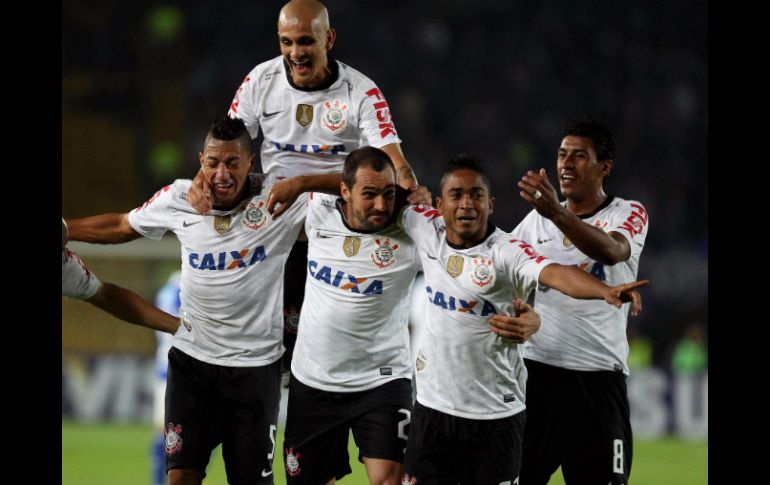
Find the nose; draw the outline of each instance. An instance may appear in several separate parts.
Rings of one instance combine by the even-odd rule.
[[[220,180],[229,178],[229,174],[227,169],[224,163],[221,163],[217,165],[217,166],[214,173],[215,179],[219,179]]]
[[[387,202],[384,196],[380,195],[375,198],[374,203],[374,209],[379,212],[386,212],[387,210]]]
[[[300,45],[296,43],[294,43],[291,48],[290,53],[291,58],[296,61],[301,59],[302,57],[303,51]]]
[[[463,208],[471,208],[472,206],[472,202],[471,195],[469,194],[464,194],[461,198],[460,203],[460,207]]]
[[[562,160],[561,164],[563,167],[567,167],[571,168],[574,167],[575,163],[575,158],[573,154],[567,154]]]

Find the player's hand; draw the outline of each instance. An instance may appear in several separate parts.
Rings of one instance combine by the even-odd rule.
[[[189,188],[186,195],[188,203],[199,213],[206,216],[212,210],[212,205],[210,200],[211,194],[211,186],[209,181],[205,180],[202,169],[200,169]]]
[[[414,205],[421,204],[429,206],[432,204],[432,195],[429,190],[424,186],[418,185],[410,188],[408,194],[406,198],[408,203]]]
[[[521,188],[520,196],[526,201],[531,204],[536,211],[544,217],[550,220],[560,212],[564,210],[563,206],[559,203],[556,191],[549,181],[544,168],[541,168],[539,173],[530,170],[518,183],[519,188]]]
[[[608,292],[605,296],[605,301],[619,308],[620,308],[623,303],[632,302],[630,312],[632,316],[636,316],[642,308],[641,300],[641,296],[635,289],[649,284],[649,280],[642,280],[616,286],[610,288]]]
[[[298,176],[278,181],[271,187],[268,197],[266,207],[269,213],[272,214],[272,219],[275,220],[292,205],[303,191],[301,180]]]
[[[492,331],[502,337],[515,343],[521,344],[528,340],[531,336],[539,330],[541,323],[540,317],[534,310],[531,305],[522,302],[518,297],[514,304],[515,316],[500,315],[498,314],[492,316],[488,321]]]

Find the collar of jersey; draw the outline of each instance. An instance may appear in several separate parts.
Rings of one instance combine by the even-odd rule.
[[[252,186],[251,177],[246,177],[246,187],[244,191],[244,196],[235,206],[230,209],[212,209],[209,215],[224,215],[233,213],[239,211],[244,202],[249,200],[261,190],[262,186]],[[253,187],[256,190],[252,190]]]
[[[587,219],[592,217],[600,211],[609,206],[613,200],[615,196],[608,194],[606,200],[598,206],[591,212],[587,214],[579,215],[576,214],[577,217],[581,219]],[[566,208],[567,201],[563,202]]]
[[[299,87],[293,83],[290,73],[290,69],[284,57],[282,59],[287,81],[293,88],[301,91],[310,92],[320,91],[328,89],[335,82],[336,82],[339,76],[339,67],[337,61],[329,56],[328,59],[328,63],[331,73],[330,77],[327,81],[316,87],[308,88]]]

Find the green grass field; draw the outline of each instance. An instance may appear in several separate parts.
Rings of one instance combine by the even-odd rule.
[[[149,459],[149,448],[153,434],[152,425],[79,424],[71,422],[62,422],[62,485],[144,485],[150,482]],[[689,442],[673,439],[635,442],[631,484],[636,485],[704,485],[708,483],[707,442]],[[368,483],[364,468],[357,460],[357,451],[351,441],[349,448],[353,473],[339,482],[350,485],[364,485]],[[208,469],[208,476],[204,481],[204,485],[226,485],[226,480],[221,457],[216,450]],[[276,485],[285,485],[282,454],[277,446],[274,466]],[[555,485],[563,485],[560,470],[549,483]],[[280,430],[276,441],[280,445],[284,441]]]

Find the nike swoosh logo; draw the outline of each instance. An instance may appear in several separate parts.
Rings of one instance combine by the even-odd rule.
[[[183,220],[183,225],[184,227],[188,227],[192,225],[196,224],[203,221],[197,221],[191,222],[189,223]]]
[[[261,472],[261,476],[264,477],[266,477],[272,474],[274,472],[271,470],[267,471],[263,469]]]
[[[322,238],[332,238],[332,236],[326,235],[319,232],[317,233],[317,237]]]
[[[264,112],[263,110],[263,117],[271,117],[278,114],[282,112],[283,111],[278,111],[270,113]]]
[[[546,239],[542,240],[538,238],[537,241],[538,244],[542,244],[549,241],[553,240],[553,238]]]
[[[438,259],[434,256],[430,254],[427,254],[426,252],[427,257],[433,260],[437,260]]]

